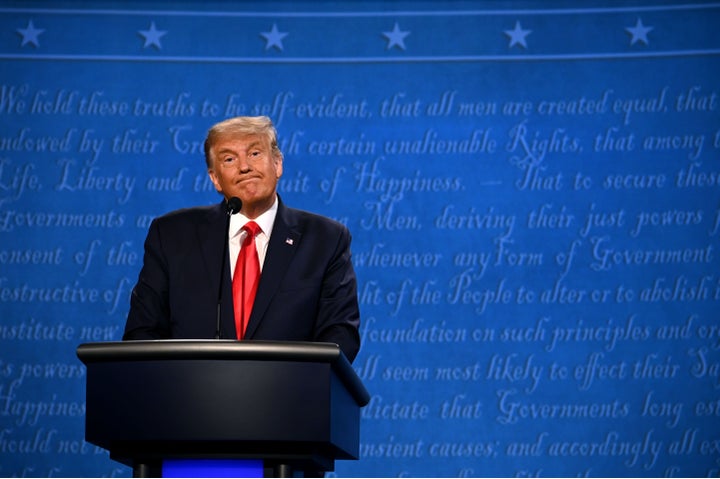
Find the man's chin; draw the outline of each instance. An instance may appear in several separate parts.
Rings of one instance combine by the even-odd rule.
[[[264,194],[250,194],[246,191],[241,194],[236,195],[241,199],[243,207],[242,209],[246,211],[246,208],[256,210],[264,210],[268,209],[272,206],[275,196],[275,192],[270,195]]]

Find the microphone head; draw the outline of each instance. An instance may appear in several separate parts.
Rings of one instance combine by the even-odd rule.
[[[227,204],[227,214],[230,215],[234,214],[240,211],[242,206],[242,204],[241,200],[237,197],[232,197],[228,199]]]

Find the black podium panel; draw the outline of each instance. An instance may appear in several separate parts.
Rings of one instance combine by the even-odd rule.
[[[110,451],[112,458],[135,468],[149,464],[154,467],[165,458],[252,458],[283,465],[293,469],[333,470],[335,459],[358,459],[360,408],[367,403],[369,396],[347,360],[336,345],[323,343],[210,341],[134,341],[84,344],[78,348],[78,355],[87,366],[87,387],[86,440]]]

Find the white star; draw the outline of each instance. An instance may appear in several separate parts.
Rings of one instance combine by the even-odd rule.
[[[163,48],[162,47],[160,41],[161,37],[165,35],[168,31],[163,31],[157,30],[154,22],[152,22],[148,30],[141,30],[137,32],[143,37],[144,37],[145,41],[143,48],[148,48],[146,47],[152,46],[159,50]]]
[[[282,32],[278,31],[276,24],[273,24],[272,28],[270,32],[261,32],[261,36],[266,39],[265,51],[273,47],[282,52],[283,48],[282,39],[289,34],[286,32]]]
[[[504,33],[510,38],[510,42],[508,48],[512,48],[516,44],[524,48],[527,48],[526,37],[533,31],[529,30],[523,30],[519,21],[517,21],[513,30],[505,30]]]
[[[642,20],[638,17],[635,27],[626,27],[626,31],[632,35],[631,42],[630,44],[632,45],[639,41],[648,46],[648,41],[647,34],[655,27],[647,27],[643,25]]]
[[[22,40],[21,47],[29,43],[36,47],[39,47],[39,41],[38,37],[46,30],[42,29],[36,29],[31,19],[25,29],[17,29],[16,31],[23,37]]]
[[[388,44],[386,48],[388,50],[395,46],[402,50],[406,49],[404,42],[405,37],[411,33],[408,31],[401,31],[397,22],[394,25],[393,31],[389,32],[383,32],[383,34],[388,40]]]

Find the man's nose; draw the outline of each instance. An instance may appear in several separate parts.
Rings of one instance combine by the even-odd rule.
[[[251,170],[250,162],[248,158],[247,157],[239,156],[237,166],[241,172],[247,172]]]

